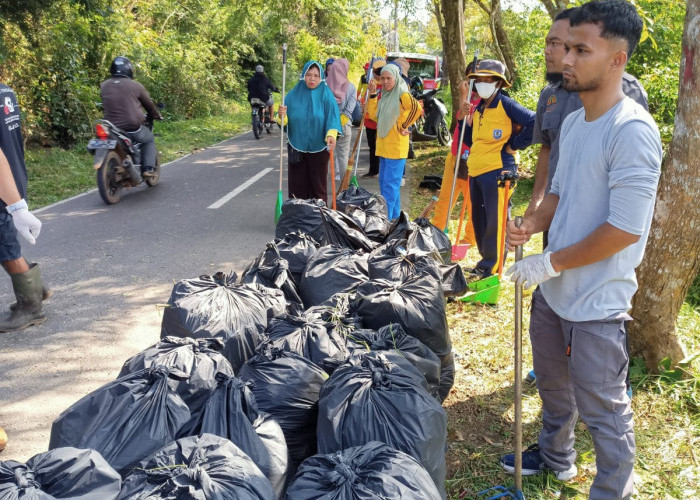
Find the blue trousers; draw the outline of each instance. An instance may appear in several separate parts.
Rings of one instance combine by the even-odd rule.
[[[404,170],[406,159],[391,159],[380,157],[379,180],[380,192],[387,202],[388,212],[388,216],[390,220],[397,218],[401,212],[400,191],[400,185]]]

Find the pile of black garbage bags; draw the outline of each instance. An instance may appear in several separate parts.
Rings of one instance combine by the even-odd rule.
[[[445,296],[462,294],[467,287],[459,266],[450,262],[450,240],[424,218],[411,222],[404,212],[396,221],[387,220],[384,198],[353,186],[338,195],[337,211],[328,209],[321,201],[291,200],[285,202],[275,237],[241,275],[221,273],[176,282],[163,317],[160,342],[126,360],[117,379],[82,398],[53,421],[48,452],[33,457],[25,464],[12,461],[0,462],[0,498],[143,499],[333,499],[388,498],[426,500],[445,499],[447,418],[441,404],[453,385],[454,363],[445,310]]]

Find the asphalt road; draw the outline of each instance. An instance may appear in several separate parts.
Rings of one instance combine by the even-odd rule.
[[[6,429],[10,440],[0,459],[22,461],[47,449],[52,421],[75,401],[115,378],[126,359],[159,340],[162,306],[167,302],[174,282],[220,271],[242,271],[264,248],[265,243],[274,238],[274,213],[279,181],[279,130],[257,141],[249,132],[163,166],[160,184],[152,189],[143,185],[128,191],[117,205],[106,206],[94,190],[35,212],[44,224],[36,246],[24,245],[26,259],[40,263],[45,282],[53,288],[54,296],[43,305],[48,318],[45,323],[20,332],[0,334],[0,425]],[[0,278],[0,310],[4,315],[14,298],[7,275]],[[360,180],[369,191],[378,192],[377,179]],[[369,156],[363,147],[359,174],[367,170]]]

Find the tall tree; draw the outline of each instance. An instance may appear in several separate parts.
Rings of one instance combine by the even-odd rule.
[[[503,23],[500,0],[492,0],[487,4],[485,0],[473,0],[489,17],[489,27],[494,41],[501,54],[501,57],[507,68],[509,75],[507,75],[512,83],[515,81],[518,75],[517,66],[513,49]]]
[[[553,20],[559,12],[567,7],[570,2],[569,0],[541,0],[542,3],[550,16]]]
[[[634,298],[632,314],[635,319],[630,328],[631,347],[634,354],[642,354],[649,369],[655,370],[660,360],[667,356],[677,363],[685,354],[675,335],[675,324],[681,306],[692,283],[700,268],[700,211],[696,208],[700,196],[699,155],[700,147],[700,38],[697,33],[700,22],[700,0],[687,0],[683,35],[679,90],[672,141],[662,169],[653,220],[644,260],[638,270],[639,290]]]
[[[444,61],[449,77],[453,108],[451,130],[455,127],[454,118],[459,107],[459,83],[463,80],[466,69],[464,35],[464,17],[463,0],[432,0],[433,8],[439,28],[441,37],[443,43]]]

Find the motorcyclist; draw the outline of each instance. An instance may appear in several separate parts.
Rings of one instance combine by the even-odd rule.
[[[145,124],[147,119],[143,112],[143,108],[154,119],[162,121],[162,117],[143,85],[133,79],[133,66],[129,59],[120,55],[113,60],[110,69],[111,77],[101,84],[101,96],[105,119],[126,132],[133,141],[141,144],[141,169],[143,177],[153,177],[157,153],[153,132]]]
[[[280,92],[272,83],[264,73],[264,69],[262,65],[257,65],[255,68],[255,74],[247,81],[248,97],[249,102],[254,98],[260,99],[261,101],[265,103],[268,109],[268,114],[267,123],[272,121],[274,101],[270,95],[270,91],[275,92]]]

